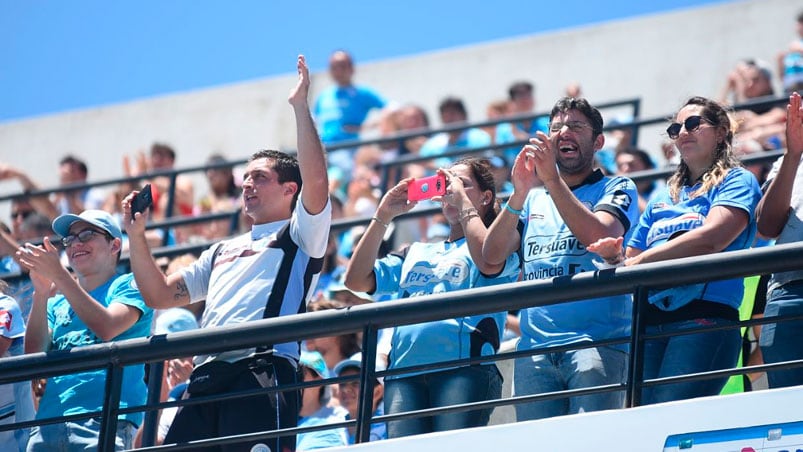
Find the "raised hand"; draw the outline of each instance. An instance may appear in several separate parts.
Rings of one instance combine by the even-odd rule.
[[[405,178],[399,182],[396,186],[387,191],[380,201],[379,205],[376,212],[378,217],[388,221],[403,213],[410,211],[418,203],[415,201],[409,201],[407,198],[408,194],[408,184],[414,178]]]
[[[800,94],[794,91],[790,96],[787,108],[786,138],[787,154],[791,156],[799,159],[803,151],[803,107]]]
[[[299,55],[297,60],[298,80],[297,84],[291,92],[288,99],[289,103],[294,106],[308,106],[308,95],[310,83],[309,70],[303,55]]]

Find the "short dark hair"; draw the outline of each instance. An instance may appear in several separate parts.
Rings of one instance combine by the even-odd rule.
[[[251,162],[258,159],[263,158],[273,161],[272,169],[278,174],[278,183],[294,182],[298,185],[294,196],[291,209],[294,209],[302,187],[302,180],[298,161],[295,156],[276,150],[260,150],[251,155],[248,161]]]
[[[534,90],[534,86],[532,83],[525,81],[519,81],[514,83],[509,87],[508,91],[509,99],[512,100],[519,95],[525,92],[529,94],[532,94]]]
[[[591,124],[594,138],[601,134],[604,123],[602,116],[598,109],[590,104],[585,98],[563,97],[556,102],[551,111],[549,119],[550,125],[555,116],[560,113],[564,113],[570,110],[576,110],[582,113],[588,119]]]
[[[621,154],[625,154],[630,155],[641,160],[644,165],[647,169],[655,169],[655,164],[652,159],[647,152],[641,149],[632,146],[628,146],[628,147],[621,149],[616,152],[616,156]]]
[[[464,117],[467,117],[467,112],[463,102],[461,99],[454,97],[447,97],[440,103],[439,108],[439,112],[443,113],[446,110],[452,110],[460,112]]]
[[[168,155],[172,160],[175,160],[176,154],[173,148],[166,144],[157,142],[153,143],[150,150],[151,154],[155,153]]]
[[[72,155],[68,154],[60,160],[59,165],[63,165],[68,164],[77,167],[80,172],[85,176],[88,174],[88,168],[85,162]]]

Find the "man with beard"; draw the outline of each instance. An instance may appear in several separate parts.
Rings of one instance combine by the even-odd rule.
[[[550,115],[549,136],[540,131],[517,155],[512,171],[513,193],[490,228],[483,244],[483,257],[490,262],[502,262],[511,253],[519,251],[523,259],[523,280],[570,276],[576,273],[595,270],[594,254],[587,251],[586,246],[603,237],[626,237],[638,218],[637,192],[633,181],[623,177],[608,177],[594,167],[594,155],[604,144],[602,115],[583,98],[564,97],[555,104]],[[628,294],[540,307],[533,307],[520,311],[521,333],[519,350],[578,344],[578,349],[517,358],[514,370],[514,392],[515,396],[622,383],[627,369],[627,346],[586,347],[590,342],[627,336],[630,328],[631,302]],[[616,391],[515,405],[518,420],[537,419],[566,414],[622,407],[624,392]]]

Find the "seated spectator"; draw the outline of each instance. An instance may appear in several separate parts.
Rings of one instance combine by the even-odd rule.
[[[330,386],[323,385],[317,386],[302,388],[301,407],[299,413],[298,427],[309,427],[344,421],[349,412],[340,406],[332,403],[332,395]],[[325,430],[320,430],[298,434],[296,448],[298,452],[331,447],[348,445],[347,432],[344,427]],[[316,352],[301,352],[299,363],[303,377],[303,382],[322,381],[326,376],[328,371],[322,356]]]
[[[70,267],[75,272],[76,278],[61,264],[58,249],[46,238],[42,247],[27,243],[24,250],[16,252],[20,264],[28,270],[34,286],[33,306],[25,336],[25,353],[36,353],[54,350],[69,350],[73,347],[146,336],[150,333],[152,310],[146,306],[131,274],[117,274],[116,269],[122,246],[122,233],[110,214],[97,210],[87,210],[78,215],[70,214],[59,216],[53,223],[53,230],[62,237]],[[103,402],[106,370],[102,368],[80,373],[50,377],[36,416],[37,420],[102,410]],[[44,449],[57,442],[66,441],[74,447],[97,448],[100,422],[94,418],[36,426],[32,430],[28,450],[33,452]],[[124,367],[120,407],[137,406],[145,403],[144,367],[140,364]],[[116,447],[131,449],[135,432],[143,417],[141,412],[120,415],[117,425]]]
[[[782,148],[785,113],[781,106],[771,105],[760,105],[735,112],[736,135],[734,136],[735,150],[737,156],[750,152],[751,148],[756,147],[769,150]],[[728,81],[721,97],[724,103],[737,104],[766,97],[774,96],[771,71],[765,63],[757,60],[745,60],[738,63],[736,67],[728,76]]]
[[[456,149],[466,149],[487,146],[491,144],[490,135],[478,128],[469,127],[465,129],[439,133],[426,140],[420,151],[420,156],[424,157],[437,156]],[[439,108],[442,125],[449,126],[465,123],[468,119],[468,115],[462,100],[454,97],[448,97],[441,102]],[[432,173],[438,167],[446,167],[454,158],[443,158],[436,161],[431,161],[426,165]]]
[[[633,147],[625,147],[617,152],[615,158],[615,162],[617,169],[616,174],[623,176],[632,173],[654,169],[655,165],[647,152],[643,150]],[[638,202],[639,206],[639,212],[644,212],[648,202],[651,198],[659,184],[656,180],[641,180],[636,182],[639,198]]]
[[[548,116],[542,116],[529,120],[525,120],[512,123],[501,123],[496,127],[495,144],[503,144],[520,141],[526,141],[538,131],[546,132],[548,129]],[[508,111],[510,115],[521,115],[534,113],[536,104],[535,102],[534,87],[532,83],[524,81],[512,83],[508,90],[508,95],[510,107]],[[520,150],[522,145],[507,148],[504,152],[504,157],[507,161],[512,162]]]
[[[232,212],[241,209],[242,204],[241,187],[237,184],[232,167],[218,167],[207,169],[205,174],[210,190],[201,198],[196,207],[195,214],[202,214]],[[194,229],[194,234],[208,240],[224,238],[246,230],[242,227],[238,230],[232,230],[232,218],[198,224]],[[213,154],[207,160],[207,164],[224,164],[227,160],[223,155]],[[239,226],[245,226],[243,219],[248,217],[241,214],[238,222]]]
[[[501,100],[496,100],[489,103],[486,109],[486,120],[491,121],[498,120],[510,115],[511,105],[509,101],[505,99]],[[481,128],[490,136],[493,143],[497,143],[496,132],[499,124],[492,124]]]
[[[360,379],[356,379],[338,384],[338,393],[340,405],[347,410],[346,420],[357,419],[360,400]],[[335,376],[339,377],[359,375],[361,370],[361,352],[349,358],[338,363],[334,369]],[[378,379],[374,379],[369,383],[373,386],[372,409],[372,418],[384,415],[383,399],[384,393],[383,383]],[[369,441],[377,441],[387,439],[388,435],[386,424],[382,422],[375,422],[370,425]],[[348,435],[347,444],[356,444],[356,426],[346,428]]]
[[[324,144],[328,145],[337,142],[358,139],[363,124],[371,109],[382,109],[387,102],[371,88],[354,84],[355,65],[352,56],[344,50],[335,50],[329,58],[329,73],[334,85],[323,90],[315,100],[312,112],[318,125],[320,137]],[[329,165],[339,167],[347,177],[351,171],[352,149],[336,149],[328,152]]]
[[[796,26],[796,33],[797,37],[789,43],[788,47],[779,53],[777,57],[778,71],[782,84],[785,93],[799,92],[803,90],[803,10],[797,15]]]
[[[323,376],[330,377],[334,375],[333,370],[336,364],[355,354],[361,350],[361,334],[355,333],[347,333],[342,335],[309,339],[305,341],[306,350],[319,353],[323,358],[326,364],[327,371]],[[308,303],[307,312],[316,312],[331,309],[338,309],[346,307],[346,305],[336,301],[324,300]]]
[[[20,356],[24,354],[23,342],[25,333],[25,322],[16,300],[9,295],[7,284],[0,279],[0,357]],[[5,425],[33,420],[35,414],[31,383],[27,380],[0,385],[0,425]],[[30,433],[30,428],[20,429],[0,432],[0,451],[25,451]]]
[[[154,205],[152,209],[151,218],[158,220],[177,215],[189,215],[193,214],[194,198],[194,190],[192,181],[187,175],[177,174],[174,189],[173,209],[171,213],[166,211],[169,201],[169,195],[171,191],[171,181],[169,176],[152,176],[140,184],[150,183],[153,196]],[[151,173],[163,171],[175,170],[176,152],[169,145],[162,143],[153,143],[147,158],[143,152],[137,152],[135,166],[130,163],[128,156],[124,156],[123,160],[124,174],[128,176],[145,176]],[[123,189],[122,193],[128,194],[132,190],[139,190],[140,186],[130,185]]]

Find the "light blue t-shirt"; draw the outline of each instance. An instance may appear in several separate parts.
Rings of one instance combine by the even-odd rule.
[[[619,295],[525,309],[520,312],[521,339],[518,348],[523,351],[537,347],[562,345],[586,341],[607,339],[629,335],[632,309],[631,295]],[[587,250],[565,223],[549,193],[541,186],[530,191],[522,209],[521,222],[522,231],[521,250],[524,263],[523,280],[537,280],[568,276],[585,271],[597,271],[592,261],[599,257]],[[580,185],[572,188],[573,195],[592,212],[605,211],[616,217],[626,231],[630,230],[639,217],[636,186],[628,177],[605,177],[598,169]]]
[[[797,85],[803,83],[803,54],[796,52],[788,52],[783,59],[783,82],[784,90],[788,92]],[[799,40],[803,45],[803,38]]]
[[[383,98],[370,88],[354,86],[345,87],[333,86],[323,91],[316,100],[313,112],[320,132],[321,140],[325,143],[357,139],[360,132],[347,130],[345,126],[351,126],[358,130],[365,120],[371,109],[384,107],[386,102]]]
[[[298,433],[296,440],[296,450],[300,452],[310,450],[342,446],[348,445],[348,433],[346,427],[341,427],[325,430],[320,430],[303,433]],[[315,413],[310,416],[299,418],[297,427],[309,427],[341,422],[345,420],[348,413],[345,409],[339,406],[335,407],[324,406]]]
[[[482,275],[471,258],[465,238],[452,242],[414,243],[400,253],[389,255],[375,262],[376,294],[398,294],[400,299],[448,292],[517,281],[519,273],[519,260],[516,254],[509,256],[504,267],[498,275]],[[398,326],[393,331],[389,368],[391,369],[472,357],[485,356],[496,353],[502,338],[506,313],[502,312],[462,317],[418,324]]]
[[[105,368],[77,374],[63,375],[48,378],[46,390],[41,400],[36,418],[40,419],[102,410],[106,375]],[[124,332],[111,340],[116,341],[149,336],[151,327],[153,311],[144,303],[132,273],[114,276],[101,286],[89,292],[90,296],[105,307],[113,303],[120,303],[131,306],[139,310],[141,314],[137,322]],[[61,293],[48,300],[47,309],[48,326],[52,333],[51,350],[69,350],[75,347],[104,343],[103,340],[95,335],[72,309],[68,301]],[[146,401],[147,390],[144,380],[144,364],[128,366],[124,368],[120,407],[143,405]],[[141,424],[143,416],[142,412],[122,415],[119,417],[137,425]]]
[[[751,248],[756,234],[755,209],[761,197],[761,191],[753,174],[741,167],[731,169],[720,184],[700,196],[690,199],[690,194],[699,188],[699,184],[682,188],[678,203],[673,202],[666,187],[649,203],[626,245],[641,250],[646,250],[662,244],[679,235],[702,225],[711,208],[718,206],[732,207],[745,211],[749,217],[749,225],[722,251],[730,251]],[[744,287],[742,278],[708,282],[700,287],[701,293],[693,298],[725,304],[738,310],[742,300]]]

